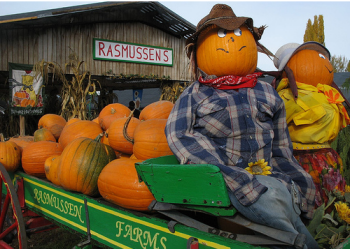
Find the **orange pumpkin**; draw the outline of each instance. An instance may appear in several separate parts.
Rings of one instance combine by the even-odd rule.
[[[137,172],[135,168],[135,163],[143,161],[142,160],[132,159],[126,159],[122,158],[111,161],[102,171],[98,179],[98,189],[102,197],[108,201],[115,204],[125,208],[134,210],[143,211],[147,211],[150,204],[154,199],[152,194],[147,187],[144,182],[140,182],[138,178]]]
[[[149,119],[151,120],[142,121],[136,128],[134,132],[134,140],[133,153],[136,158],[141,159],[148,159],[163,156],[169,155],[173,155],[173,154],[168,145],[164,129],[167,123],[167,119]]]
[[[133,143],[125,138],[124,133],[124,127],[128,119],[127,117],[123,117],[125,118],[120,118],[115,120],[110,126],[108,130],[108,140],[109,144],[113,149],[122,153],[128,154],[132,154],[133,152]],[[141,121],[137,118],[131,117],[126,129],[127,136],[131,139],[135,138],[134,137],[134,131]]]
[[[243,26],[239,29],[232,31],[222,29],[214,25],[208,27],[205,31],[201,32],[198,38],[197,45],[196,55],[198,67],[208,75],[215,75],[219,77],[226,75],[245,76],[254,72],[257,65],[257,48],[255,40],[252,34],[247,27]]]
[[[58,143],[49,141],[41,141],[37,142],[31,143],[23,149],[22,156],[22,165],[24,172],[30,175],[42,178],[46,177],[45,172],[45,162],[48,157],[55,155],[60,155],[63,150],[62,146]]]
[[[157,101],[146,106],[140,113],[139,119],[142,120],[155,119],[167,119],[170,113],[173,108],[174,104],[170,101],[164,100],[160,100],[162,101]]]
[[[116,158],[116,154],[111,147],[100,142],[100,135],[95,140],[84,137],[77,138],[67,145],[60,157],[60,162],[58,168],[58,177],[61,185],[64,189],[79,192],[91,196],[96,196],[98,193],[97,181],[100,173],[107,164]]]
[[[81,119],[77,118],[72,118],[66,122],[66,126],[78,121],[81,121]]]
[[[94,139],[101,133],[103,132],[100,126],[96,123],[92,121],[86,120],[82,120],[70,124],[70,125],[64,127],[61,134],[59,141],[63,148],[65,148],[69,143],[75,139],[80,137],[84,137]]]
[[[53,134],[57,141],[58,137],[59,138],[62,131],[66,124],[66,120],[61,116],[54,114],[44,114],[39,120],[38,125],[38,129],[42,128],[46,128],[47,129]]]
[[[51,141],[56,142],[56,138],[53,135],[49,130],[45,128],[43,128],[36,130],[34,133],[34,142],[43,141]]]
[[[60,155],[55,155],[48,157],[45,161],[44,166],[46,178],[54,184],[58,186],[60,186],[60,183],[58,177],[58,169],[59,165]]]
[[[320,83],[320,84],[331,85],[333,81],[334,74],[332,65],[329,60],[325,56],[314,50],[301,50],[291,57],[292,58],[288,61],[287,65],[293,72],[296,81],[298,82],[307,84],[315,86]]]
[[[128,107],[122,104],[118,103],[113,103],[104,107],[99,114],[98,118],[99,122],[99,123],[104,131],[108,129],[110,125],[115,119],[123,117],[127,117],[129,116],[131,111],[130,110]]]
[[[21,150],[19,146],[15,143],[11,141],[5,141],[4,138],[3,134],[0,134],[0,162],[5,168],[8,172],[13,172],[17,170],[20,165],[21,161]]]
[[[8,140],[11,141],[15,143],[20,147],[21,152],[21,154],[23,150],[28,144],[29,146],[29,144],[34,142],[34,136],[14,136],[16,137],[12,137]]]

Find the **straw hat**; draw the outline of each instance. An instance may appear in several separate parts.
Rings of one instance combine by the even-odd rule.
[[[275,57],[273,61],[275,66],[278,70],[278,71],[282,71],[285,67],[293,55],[302,50],[314,50],[322,54],[330,60],[331,55],[327,48],[326,48],[321,44],[317,42],[311,41],[310,42],[306,42],[300,45],[301,44],[295,43],[289,43],[284,45],[278,49],[275,55]]]

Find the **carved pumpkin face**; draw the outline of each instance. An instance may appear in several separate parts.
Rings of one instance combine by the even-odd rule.
[[[257,47],[253,36],[246,26],[242,26],[238,29],[234,30],[226,30],[213,25],[204,30],[198,37],[196,54],[198,67],[208,75],[215,75],[219,77],[227,75],[244,76],[255,71],[257,64]]]
[[[333,67],[329,60],[322,54],[314,50],[301,50],[291,57],[287,65],[293,72],[296,81],[298,82],[307,84],[315,86],[320,83],[321,84],[331,85],[332,84],[334,72],[333,71]]]

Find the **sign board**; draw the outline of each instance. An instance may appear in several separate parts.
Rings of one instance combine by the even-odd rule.
[[[166,48],[139,44],[107,40],[94,38],[93,41],[93,59],[98,60],[105,60],[125,62],[150,64],[166,66],[173,66],[173,50],[170,48]]]
[[[44,115],[43,96],[44,93],[43,88],[43,78],[40,74],[36,76],[32,70],[34,65],[11,63],[9,63],[9,82],[11,102],[10,113],[12,115]]]

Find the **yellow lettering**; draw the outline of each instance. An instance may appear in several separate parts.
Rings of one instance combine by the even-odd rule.
[[[136,241],[139,241],[141,245],[142,243],[141,238],[140,238],[142,234],[142,230],[139,228],[137,227],[133,229],[133,234],[136,234],[136,238],[132,241],[138,242]]]
[[[156,233],[153,237],[152,239],[149,231],[145,231],[143,235],[144,239],[146,239],[146,243],[145,241],[144,246],[147,246],[149,244],[150,247],[152,247],[152,244],[154,249],[158,249],[158,247],[156,245],[157,238],[159,234],[160,233]],[[153,244],[154,242],[154,246]]]
[[[126,224],[123,222],[117,221],[116,223],[116,227],[118,230],[118,234],[116,234],[116,237],[120,237],[122,230],[123,232],[122,225]]]
[[[166,249],[166,246],[164,242],[168,241],[167,240],[166,237],[162,237],[160,240],[160,242],[163,247],[163,249]]]
[[[126,237],[129,235],[130,236],[130,240],[132,240],[132,226],[128,225],[125,226],[126,234],[123,236]]]
[[[38,199],[37,193],[38,195],[38,191],[35,187],[34,192],[34,199],[38,200],[36,199]]]
[[[72,203],[68,203],[69,207],[69,215],[76,216],[72,211],[73,211],[73,204]]]

